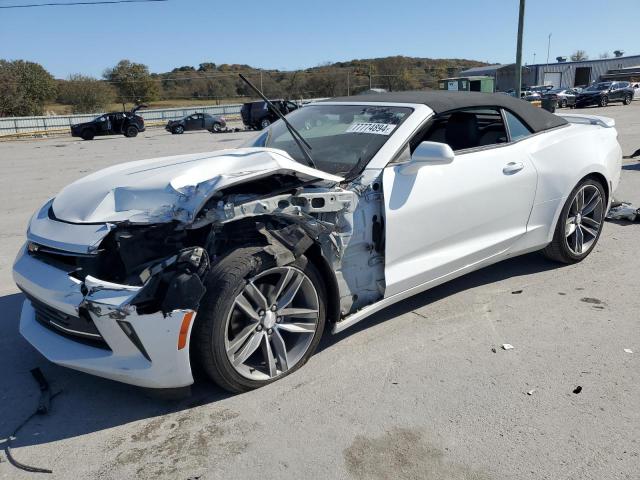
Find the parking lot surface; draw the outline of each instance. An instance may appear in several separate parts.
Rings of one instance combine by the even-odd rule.
[[[54,470],[47,478],[248,479],[252,478],[367,479],[637,479],[640,462],[640,327],[638,322],[640,267],[640,223],[608,222],[595,251],[579,265],[560,266],[534,254],[506,261],[453,281],[391,307],[338,336],[326,334],[316,355],[300,371],[260,390],[232,396],[199,378],[189,398],[164,398],[155,393],[61,368],[46,361],[18,335],[18,315],[23,298],[11,280],[10,268],[31,214],[64,185],[97,169],[128,160],[231,148],[256,134],[195,132],[177,136],[151,129],[137,138],[107,137],[85,142],[67,137],[0,143],[0,366],[0,444],[36,408],[40,391],[28,371],[39,366],[57,393],[50,414],[33,418],[12,442],[14,457],[24,463]],[[565,112],[611,115],[617,122],[625,156],[640,148],[640,103]],[[640,205],[640,163],[628,159],[616,197]],[[0,479],[34,478],[34,474],[14,468],[0,452]],[[502,350],[504,343],[513,344],[514,350]]]

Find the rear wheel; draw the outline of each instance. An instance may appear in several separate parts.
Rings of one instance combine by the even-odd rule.
[[[94,138],[95,134],[93,130],[89,129],[84,129],[81,133],[81,138],[84,140],[91,140]]]
[[[602,230],[602,225],[606,211],[606,196],[602,184],[594,179],[585,179],[576,186],[569,196],[567,201],[562,210],[555,229],[553,240],[543,251],[546,256],[553,260],[569,264],[576,263],[586,258],[596,245]]]
[[[278,266],[270,255],[266,254],[261,247],[238,248],[220,261],[212,270],[207,279],[207,293],[202,302],[194,328],[194,350],[204,371],[221,387],[232,392],[242,392],[263,386],[291,373],[301,367],[315,351],[322,335],[325,322],[325,296],[321,277],[313,265],[303,256],[287,266]]]
[[[608,104],[608,98],[607,96],[603,96],[600,98],[599,105],[601,107],[606,107]]]
[[[632,97],[631,95],[627,95],[624,97],[623,104],[626,105],[630,105],[632,101]]]
[[[128,125],[125,131],[125,136],[131,138],[136,137],[138,134],[138,128],[133,125]]]

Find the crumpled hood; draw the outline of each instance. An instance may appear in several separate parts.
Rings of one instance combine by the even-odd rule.
[[[214,152],[165,157],[119,164],[96,172],[73,183],[63,189],[53,201],[52,210],[57,219],[74,223],[100,223],[126,221],[137,223],[161,223],[175,220],[186,223],[191,222],[200,209],[215,192],[233,185],[276,174],[295,174],[303,181],[316,179],[325,183],[332,184],[342,181],[342,177],[335,176],[303,165],[295,161],[283,150],[265,148],[245,148],[224,150]]]

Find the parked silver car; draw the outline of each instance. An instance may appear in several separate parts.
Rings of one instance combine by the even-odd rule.
[[[543,96],[546,98],[555,96],[557,100],[557,104],[558,108],[574,107],[576,98],[578,91],[572,88],[558,88],[547,91]]]

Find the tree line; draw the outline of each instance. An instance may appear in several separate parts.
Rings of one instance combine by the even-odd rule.
[[[370,88],[383,88],[390,91],[436,88],[438,79],[456,75],[460,70],[488,64],[484,62],[462,59],[436,59],[395,56],[333,63],[296,71],[262,70],[247,65],[204,62],[196,66],[182,66],[165,73],[151,73],[146,65],[125,59],[106,69],[101,79],[74,73],[64,80],[56,79],[40,64],[23,60],[0,60],[0,116],[26,116],[43,114],[46,103],[55,102],[71,106],[73,113],[89,113],[102,111],[112,103],[134,104],[164,100],[190,99],[225,100],[254,96],[246,85],[238,78],[238,73],[243,73],[270,98],[302,98],[329,97],[359,93]]]

